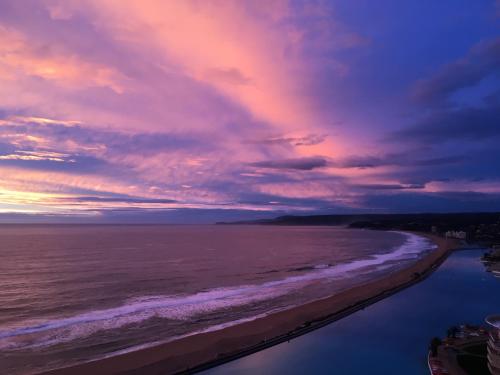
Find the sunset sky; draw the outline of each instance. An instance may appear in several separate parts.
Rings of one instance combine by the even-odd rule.
[[[141,0],[0,0],[0,221],[115,222],[205,222],[278,216],[285,213],[308,214],[316,213],[486,211],[500,209],[500,2],[481,0],[413,0],[293,1],[185,0],[159,1]]]

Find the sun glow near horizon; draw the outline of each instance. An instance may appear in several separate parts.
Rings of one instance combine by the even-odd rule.
[[[390,22],[382,26],[375,17],[363,23],[369,9],[335,2],[243,1],[68,1],[48,0],[30,3],[30,9],[15,1],[4,1],[0,6],[0,181],[2,203],[12,206],[12,213],[58,211],[119,212],[125,208],[151,210],[207,209],[289,212],[412,210],[414,198],[422,202],[424,210],[463,209],[498,207],[499,175],[483,161],[497,156],[497,137],[491,119],[498,115],[498,104],[493,99],[478,105],[478,98],[493,96],[492,90],[474,90],[480,82],[488,82],[497,67],[490,58],[500,46],[494,32],[497,19],[491,20],[477,35],[477,43],[468,44],[461,39],[450,53],[428,52],[420,63],[402,65],[397,60],[412,48]],[[424,51],[442,31],[433,29],[412,37],[415,51]],[[416,7],[414,23],[408,25],[409,32],[424,22],[441,22],[426,19],[425,9]],[[463,82],[453,74],[459,69],[476,74],[475,80]],[[475,92],[456,104],[451,98],[464,87]],[[468,120],[478,124],[478,136],[470,134]],[[471,13],[471,24],[484,22],[481,17]],[[449,25],[448,32],[460,33],[458,24]],[[489,134],[491,139],[480,145],[482,134]],[[473,207],[463,203],[471,199],[478,203]]]

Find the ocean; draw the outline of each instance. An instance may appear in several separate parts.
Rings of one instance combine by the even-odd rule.
[[[1,225],[0,230],[0,368],[8,374],[30,374],[105,357],[154,345],[198,332],[214,330],[335,294],[342,290],[379,277],[414,262],[435,246],[426,238],[399,232],[370,231],[337,227],[234,226],[116,225]]]

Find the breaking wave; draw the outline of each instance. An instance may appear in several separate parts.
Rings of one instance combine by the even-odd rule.
[[[126,300],[122,305],[110,308],[90,311],[72,316],[39,322],[27,321],[20,327],[0,331],[0,349],[4,350],[48,346],[88,336],[98,331],[117,329],[133,323],[138,323],[154,317],[176,320],[187,320],[209,313],[273,299],[300,289],[314,282],[348,278],[380,268],[391,267],[394,263],[418,258],[422,253],[435,247],[428,239],[408,233],[402,233],[407,237],[404,243],[390,252],[378,254],[350,262],[332,265],[324,264],[296,268],[290,271],[303,273],[281,279],[253,285],[243,285],[212,289],[188,295],[163,295],[139,297]]]

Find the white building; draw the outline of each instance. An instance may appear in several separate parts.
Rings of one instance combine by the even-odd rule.
[[[465,240],[467,237],[467,233],[463,231],[448,231],[445,233],[445,237],[448,238],[453,238]]]

